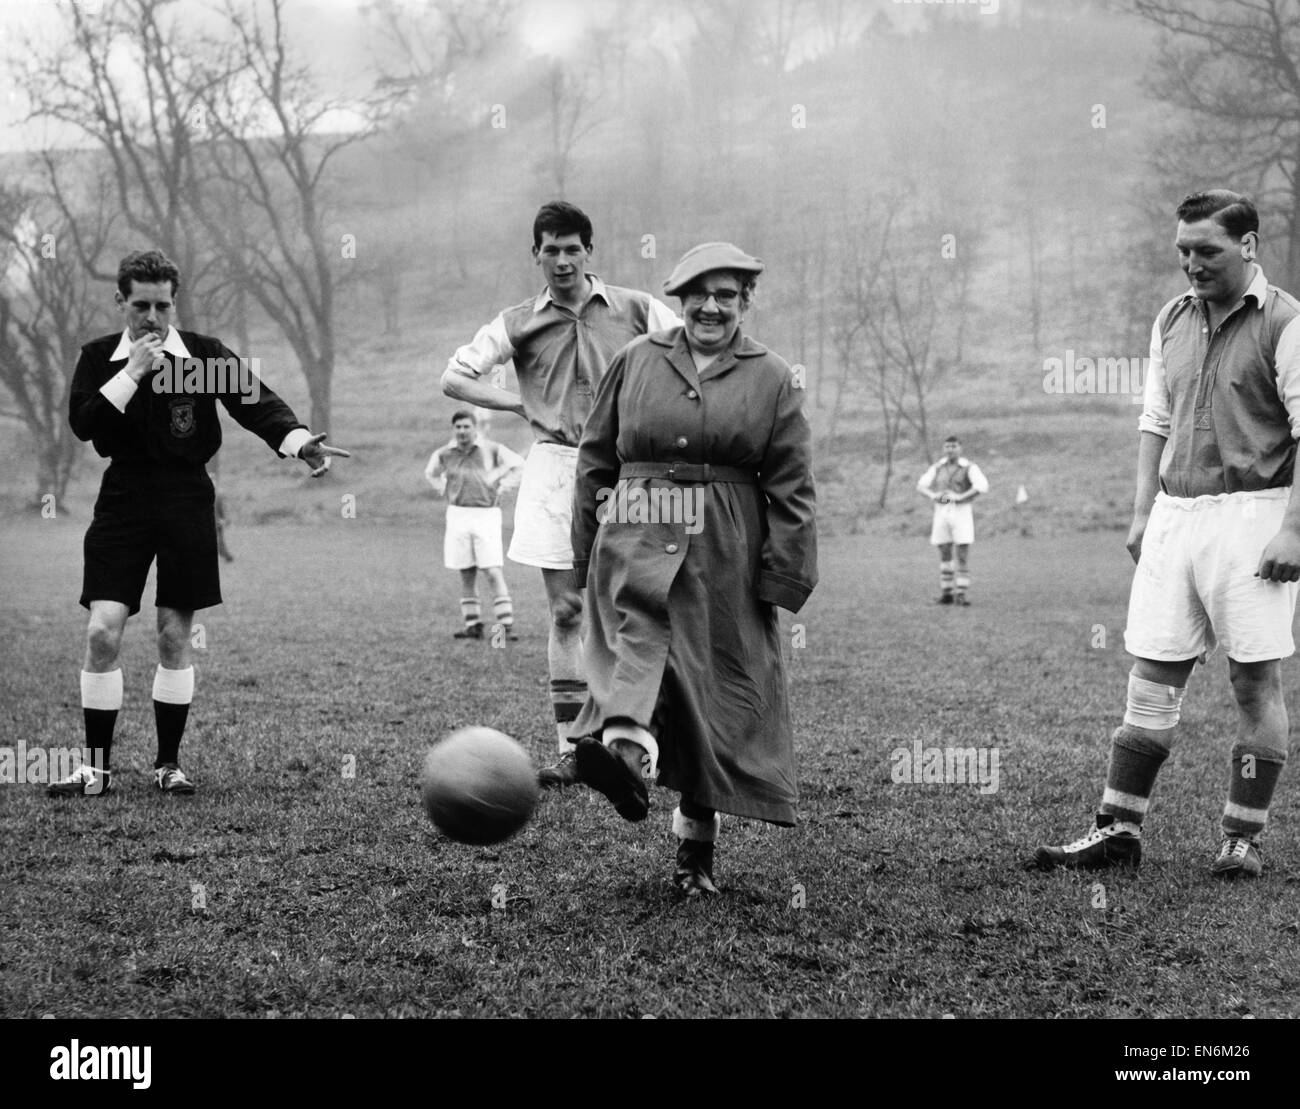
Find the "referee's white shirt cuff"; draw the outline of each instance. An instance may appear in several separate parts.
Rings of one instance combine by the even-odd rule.
[[[288,433],[277,451],[284,457],[298,457],[298,453],[302,446],[312,438],[310,431],[304,428],[298,428]]]
[[[127,405],[138,389],[138,383],[131,378],[127,371],[123,369],[101,387],[100,391],[107,401],[111,404],[120,412],[124,413]]]

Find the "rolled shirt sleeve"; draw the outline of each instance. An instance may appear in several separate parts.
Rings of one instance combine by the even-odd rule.
[[[1148,431],[1167,439],[1170,435],[1171,421],[1170,397],[1164,368],[1159,318],[1152,329],[1147,376],[1144,389],[1143,411],[1139,421],[1139,430]],[[1292,415],[1292,427],[1296,427],[1296,418]],[[1279,373],[1279,389],[1281,384]]]
[[[503,314],[498,314],[491,322],[481,327],[471,342],[459,348],[448,362],[447,369],[471,377],[480,377],[513,358],[514,348],[507,331]]]
[[[978,465],[972,462],[969,466],[968,471],[968,477],[971,483],[971,488],[976,492],[980,494],[985,494],[989,492],[989,484],[987,479]]]
[[[651,332],[667,330],[683,325],[683,322],[671,308],[656,298],[650,296],[647,317],[647,329]]]
[[[929,467],[919,480],[916,487],[919,492],[926,493],[930,492],[932,484],[937,472],[937,463]]]
[[[1292,438],[1300,439],[1300,315],[1289,322],[1279,337],[1275,353],[1275,366],[1278,394],[1287,412]]]

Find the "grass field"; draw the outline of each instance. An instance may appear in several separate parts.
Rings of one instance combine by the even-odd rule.
[[[1128,666],[1121,635],[1129,573],[1117,532],[1031,539],[1004,533],[975,546],[974,608],[936,609],[934,558],[922,538],[839,536],[823,545],[821,585],[790,627],[790,667],[799,743],[802,823],[788,831],[727,818],[716,873],[726,895],[712,903],[677,903],[670,888],[672,795],[655,791],[648,822],[629,826],[585,789],[545,795],[532,823],[495,849],[463,848],[436,834],[418,805],[417,772],[428,743],[455,726],[478,722],[508,731],[549,762],[543,598],[537,573],[508,566],[524,638],[504,648],[454,641],[456,579],[440,565],[437,528],[372,526],[361,519],[234,529],[223,607],[200,614],[206,640],[182,763],[201,788],[192,799],[152,794],[152,604],[128,627],[114,794],[104,799],[51,802],[31,783],[0,786],[0,1012],[7,1016],[830,1016],[1212,1017],[1300,1015],[1300,841],[1294,771],[1278,790],[1262,880],[1228,887],[1208,878],[1225,788],[1232,716],[1222,657],[1195,675],[1178,747],[1159,783],[1139,877],[1038,874],[1020,866],[1034,844],[1081,835],[1098,795]],[[84,622],[76,601],[84,520],[6,522],[0,553],[0,745],[73,746],[81,743],[77,677]],[[991,748],[999,757],[999,788],[893,782],[891,752],[921,745]],[[1284,671],[1295,713],[1295,663]]]

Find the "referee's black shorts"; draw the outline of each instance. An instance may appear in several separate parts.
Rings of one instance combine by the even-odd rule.
[[[105,472],[91,525],[85,534],[83,585],[80,603],[87,608],[96,600],[116,601],[128,605],[131,615],[138,613],[151,562],[157,559],[156,605],[189,612],[221,603],[213,484],[202,466],[181,468],[146,465],[127,465],[115,462]]]

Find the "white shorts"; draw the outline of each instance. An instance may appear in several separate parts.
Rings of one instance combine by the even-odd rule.
[[[514,530],[508,554],[512,561],[548,569],[572,569],[571,523],[578,448],[548,443],[535,443],[528,453],[516,501]]]
[[[973,508],[969,502],[958,504],[936,504],[934,513],[930,543],[936,545],[953,543],[960,544],[972,544],[974,539]]]
[[[1297,599],[1297,583],[1268,582],[1255,577],[1264,547],[1278,533],[1291,492],[1286,488],[1179,499],[1158,493],[1143,539],[1140,560],[1132,583],[1124,648],[1133,656],[1161,661],[1180,661],[1211,654],[1219,643],[1236,662],[1255,662],[1288,657],[1295,653],[1292,625]]]
[[[467,507],[448,505],[446,513],[446,526],[444,546],[445,566],[451,570],[503,567],[502,542],[502,514],[499,507]]]

